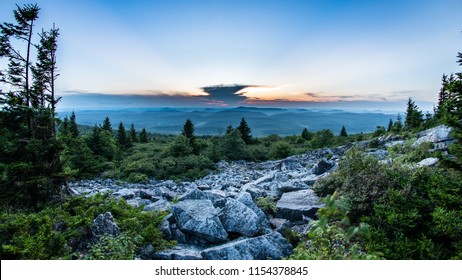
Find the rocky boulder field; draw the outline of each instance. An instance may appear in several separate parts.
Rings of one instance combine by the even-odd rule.
[[[169,215],[165,217],[160,227],[165,239],[177,241],[177,247],[156,253],[151,246],[146,246],[137,258],[144,259],[179,260],[206,259],[216,260],[249,259],[279,259],[289,256],[293,249],[291,243],[283,237],[287,229],[303,234],[309,230],[309,221],[316,218],[316,212],[322,205],[311,187],[314,183],[337,169],[339,161],[352,146],[367,147],[370,143],[363,141],[331,149],[320,149],[280,160],[257,163],[243,161],[218,163],[218,171],[198,180],[189,182],[177,182],[169,180],[152,180],[146,183],[135,184],[115,181],[111,179],[101,180],[85,180],[69,183],[67,188],[72,195],[92,196],[96,194],[109,192],[113,198],[124,199],[133,206],[143,206],[144,211],[169,211]],[[450,130],[443,126],[420,134],[418,141],[428,141],[436,143],[449,139]],[[97,218],[94,223],[111,226],[94,226],[102,235],[105,227],[109,234],[115,234],[117,229],[109,213]],[[272,214],[265,213],[257,205],[258,198],[273,197],[276,208]],[[386,163],[390,160],[386,149],[365,149],[367,153]],[[380,138],[380,146],[400,145],[404,143],[399,137]],[[435,164],[435,159],[426,159],[420,166]],[[105,217],[110,220],[104,222]]]

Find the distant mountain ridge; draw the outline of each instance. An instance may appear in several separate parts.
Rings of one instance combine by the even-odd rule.
[[[84,125],[94,125],[103,121],[107,115],[110,119],[115,129],[121,121],[127,127],[133,123],[136,129],[146,128],[150,132],[166,134],[177,134],[181,132],[185,119],[191,119],[195,126],[197,135],[218,135],[224,133],[228,125],[237,126],[242,118],[246,119],[254,136],[266,136],[272,134],[277,134],[283,136],[298,134],[306,127],[311,131],[316,131],[324,129],[330,129],[337,135],[344,125],[348,133],[370,132],[375,130],[377,126],[386,126],[390,119],[395,119],[397,115],[375,112],[353,112],[341,110],[317,109],[258,108],[254,107],[219,108],[175,108],[163,107],[161,108],[139,108],[92,110],[76,110],[77,123]],[[58,113],[59,117],[69,116],[72,111],[63,111]]]

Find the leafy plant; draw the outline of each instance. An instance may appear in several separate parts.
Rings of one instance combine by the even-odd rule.
[[[268,215],[274,215],[277,211],[276,203],[275,202],[275,198],[272,196],[268,196],[264,197],[259,197],[257,200],[257,206],[261,208],[263,212],[264,212]]]
[[[325,206],[318,211],[319,220],[314,220],[310,222],[311,228],[306,236],[295,249],[291,258],[296,259],[328,259],[332,260],[339,259],[380,259],[379,254],[372,254],[367,252],[365,244],[362,240],[366,240],[370,237],[369,225],[365,223],[360,223],[357,225],[351,225],[347,214],[350,208],[348,200],[338,195],[338,192],[324,198]]]

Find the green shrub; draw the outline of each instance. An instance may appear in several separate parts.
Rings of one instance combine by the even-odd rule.
[[[338,171],[322,179],[317,181],[313,187],[314,191],[321,197],[332,194],[336,191],[341,195],[350,200],[352,208],[349,214],[353,221],[358,222],[360,217],[371,212],[376,201],[387,189],[395,184],[394,178],[387,173],[386,167],[370,156],[364,156],[357,150],[353,149],[348,151],[345,159],[340,162]]]
[[[291,154],[292,150],[291,145],[288,143],[284,141],[281,141],[274,144],[271,149],[271,154],[273,158],[277,158],[277,159],[281,158],[285,158],[289,156]]]
[[[267,196],[265,197],[259,197],[257,200],[257,206],[262,209],[262,211],[266,213],[268,215],[272,215],[276,214],[277,210],[277,209],[274,196]]]
[[[91,246],[86,257],[84,258],[91,260],[129,260],[135,258],[136,249],[136,245],[132,238],[126,235],[121,234],[121,235],[115,237],[106,235],[101,237],[97,243]]]
[[[331,196],[327,196],[324,200],[325,206],[318,211],[319,220],[314,220],[310,222],[312,226],[307,235],[299,244],[295,249],[291,259],[307,259],[311,260],[322,259],[337,260],[342,259],[380,259],[379,254],[372,254],[367,252],[364,241],[370,237],[369,224],[361,223],[356,226],[351,225],[347,214],[350,208],[347,198],[339,197],[336,192]]]
[[[0,239],[1,243],[0,254],[1,259],[68,259],[74,257],[85,257],[86,250],[89,249],[89,258],[104,258],[104,252],[110,252],[105,256],[109,259],[124,258],[132,258],[138,249],[148,244],[152,244],[157,251],[173,244],[164,240],[161,233],[157,228],[167,213],[161,212],[142,212],[140,208],[135,208],[129,205],[123,200],[110,200],[107,195],[97,195],[89,198],[79,197],[69,199],[61,205],[50,206],[36,213],[4,212],[0,215]],[[100,213],[111,212],[121,231],[120,237],[108,237],[89,248],[87,243],[90,236],[90,228],[93,221]]]

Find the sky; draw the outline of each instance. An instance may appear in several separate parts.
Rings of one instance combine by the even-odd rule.
[[[359,1],[309,0],[214,1],[72,0],[35,0],[41,9],[35,29],[50,28],[54,22],[60,30],[58,42],[58,66],[60,73],[56,86],[59,94],[63,96],[61,107],[85,107],[97,98],[103,107],[113,102],[128,106],[236,106],[307,107],[326,106],[339,107],[358,106],[364,109],[380,109],[395,104],[404,108],[409,96],[426,110],[430,110],[436,102],[442,74],[461,71],[456,62],[456,53],[462,51],[462,0],[414,0],[399,1],[391,0]],[[229,95],[237,98],[220,99],[202,88],[219,84],[249,86]],[[1,0],[0,5],[0,22],[14,22],[12,10],[30,1]],[[5,68],[5,62],[0,60],[0,68]]]

